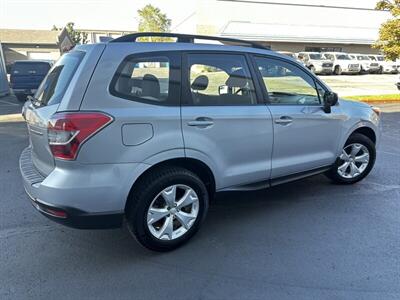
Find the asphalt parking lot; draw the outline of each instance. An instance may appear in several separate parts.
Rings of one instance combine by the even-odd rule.
[[[400,105],[385,106],[383,116],[383,133],[375,168],[365,180],[353,186],[340,186],[332,184],[322,175],[258,192],[226,193],[220,194],[212,205],[202,230],[185,246],[171,253],[154,253],[141,248],[129,235],[126,229],[90,231],[81,231],[67,228],[49,221],[34,210],[24,192],[18,168],[19,153],[29,144],[25,125],[17,120],[0,121],[0,299],[248,299],[400,299]],[[0,103],[1,114],[19,111],[19,107]]]
[[[334,75],[322,76],[319,77],[330,86],[332,90],[338,93],[340,97],[359,95],[368,95],[391,94],[395,94],[399,93],[395,83],[399,81],[399,74],[367,74],[361,75],[357,74],[355,75],[344,75],[336,76]]]

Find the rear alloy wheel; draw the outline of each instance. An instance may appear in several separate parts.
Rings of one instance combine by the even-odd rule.
[[[374,164],[376,156],[375,144],[367,137],[361,134],[356,133],[351,136],[347,142],[335,164],[329,172],[328,170],[327,176],[337,183],[346,184],[351,184],[362,180],[371,170]]]
[[[175,249],[190,239],[196,233],[205,217],[208,207],[208,193],[204,184],[197,175],[185,169],[177,167],[159,169],[146,176],[135,186],[135,190],[130,201],[131,205],[127,209],[128,227],[139,243],[150,250],[159,251],[167,251]]]
[[[166,188],[155,197],[150,205],[147,215],[147,226],[149,231],[155,238],[163,240],[174,240],[185,234],[193,225],[198,215],[199,209],[199,200],[195,191],[187,185],[173,185]]]

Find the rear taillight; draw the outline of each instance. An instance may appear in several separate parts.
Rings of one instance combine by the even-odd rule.
[[[53,115],[48,124],[48,140],[51,151],[54,157],[57,158],[67,160],[74,160],[77,156],[79,150],[82,144],[107,125],[112,122],[113,118],[108,115],[97,112],[87,112],[83,113],[58,113]]]

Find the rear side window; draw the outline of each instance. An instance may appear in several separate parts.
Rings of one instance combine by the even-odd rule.
[[[73,51],[63,55],[51,69],[39,87],[35,95],[35,104],[42,106],[61,103],[60,102],[69,84],[85,53],[81,51]]]
[[[45,76],[51,67],[49,63],[41,62],[15,62],[12,68],[12,74],[15,75],[19,75],[23,76],[28,75],[38,75]]]
[[[189,71],[190,94],[191,94],[192,105],[205,106],[211,106],[215,105],[220,106],[250,105],[257,104],[254,86],[246,60],[246,58],[242,55],[218,54],[188,54],[187,56]]]
[[[115,74],[110,86],[110,93],[115,96],[126,99],[141,102],[157,105],[170,105],[179,104],[179,67],[176,62],[178,61],[177,54],[167,53],[159,53],[159,55],[132,55],[127,57],[120,66]]]

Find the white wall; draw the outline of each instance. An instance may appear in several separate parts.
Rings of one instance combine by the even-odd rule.
[[[196,23],[197,33],[215,34],[257,40],[312,42],[332,42],[366,44],[370,44],[377,38],[380,25],[390,16],[388,12],[374,11],[375,0],[356,1],[352,0],[324,0],[256,0],[248,1],[198,0],[196,14],[191,20]],[[185,25],[176,29],[181,32],[185,32]],[[348,9],[354,7],[359,9]],[[289,4],[282,5],[277,3]]]

